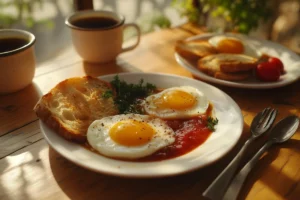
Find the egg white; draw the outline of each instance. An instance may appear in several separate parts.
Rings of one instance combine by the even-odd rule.
[[[135,159],[144,157],[152,154],[158,150],[173,143],[175,140],[175,133],[165,122],[160,119],[151,117],[146,115],[132,114],[122,114],[103,118],[99,120],[95,120],[89,127],[87,133],[87,140],[90,145],[101,154],[109,157],[131,159]],[[137,146],[126,146],[119,144],[113,140],[110,136],[109,131],[117,122],[129,119],[146,122],[149,125],[155,130],[155,134],[149,142],[145,144]]]
[[[218,44],[223,40],[230,39],[238,41],[242,43],[244,47],[244,51],[245,52],[241,53],[255,58],[259,58],[261,56],[261,52],[257,50],[250,44],[239,39],[240,38],[224,36],[220,35],[222,36],[215,36],[208,39],[208,41],[213,47],[217,48]]]
[[[201,114],[205,113],[207,109],[209,106],[209,102],[206,96],[202,92],[195,88],[190,86],[183,86],[179,87],[174,87],[166,89],[159,93],[152,95],[148,96],[142,104],[147,114],[158,117],[162,119],[180,119],[187,118],[200,115]],[[158,109],[157,105],[155,105],[155,100],[161,98],[163,94],[170,91],[174,91],[175,90],[180,90],[189,93],[194,97],[196,101],[195,105],[193,105],[193,107],[187,109],[181,110],[177,110],[168,108],[162,109]]]

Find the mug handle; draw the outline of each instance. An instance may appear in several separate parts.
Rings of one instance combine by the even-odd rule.
[[[125,52],[133,49],[136,48],[140,41],[141,33],[141,31],[138,25],[134,23],[129,23],[124,25],[124,29],[122,30],[124,30],[129,27],[132,27],[136,29],[137,33],[137,39],[136,43],[128,47],[124,48],[122,48],[122,52]]]

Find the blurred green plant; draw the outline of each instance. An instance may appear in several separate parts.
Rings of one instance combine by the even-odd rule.
[[[169,28],[171,26],[171,22],[167,16],[162,13],[158,11],[154,11],[150,13],[145,15],[144,15],[137,20],[137,24],[138,24],[140,28],[142,33],[148,33],[153,31],[157,29],[165,28]],[[133,29],[132,29],[128,28],[130,29],[125,29],[124,36],[124,40],[128,40],[135,36],[136,36],[136,31]]]
[[[166,16],[161,14],[162,15],[157,15],[153,17],[152,21],[153,23],[153,27],[158,26],[156,27],[165,28],[169,28],[171,26],[171,22],[170,21]]]
[[[199,8],[197,4],[196,6],[194,0],[173,0],[171,4],[176,10],[180,13],[181,17],[187,17],[189,21],[194,23],[198,22],[198,21],[201,16],[202,12]]]
[[[52,21],[45,19],[35,19],[33,15],[33,9],[36,7],[42,8],[45,1],[46,0],[0,0],[0,28],[9,28],[18,23],[23,25],[28,28],[32,28],[34,25],[38,24],[42,24],[51,29],[54,25]],[[11,12],[11,10],[15,10],[17,12]]]
[[[145,15],[144,15],[137,20],[137,22],[140,27],[142,32],[145,33],[154,31],[156,29],[164,28],[168,28],[171,26],[171,22],[169,18],[165,15],[162,13],[158,11],[154,11],[150,13]]]
[[[261,21],[265,21],[271,17],[271,10],[269,6],[269,0],[173,0],[172,5],[181,15],[187,17],[190,22],[199,23],[199,20],[206,21],[208,15],[215,17],[221,17],[230,25],[227,27],[231,27],[231,31],[237,31],[243,33],[248,33],[252,30],[256,29]]]

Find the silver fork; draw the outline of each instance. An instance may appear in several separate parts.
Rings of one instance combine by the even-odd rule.
[[[209,198],[213,200],[221,200],[233,176],[237,170],[238,167],[241,160],[241,159],[245,153],[247,148],[252,144],[252,142],[264,133],[267,132],[272,125],[275,119],[277,114],[277,109],[266,108],[265,109],[256,115],[252,122],[250,127],[251,135],[250,137],[245,143],[238,153],[234,158],[228,165],[210,185],[210,186],[204,191],[203,196]]]

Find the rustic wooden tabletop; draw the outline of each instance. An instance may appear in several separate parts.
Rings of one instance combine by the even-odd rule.
[[[162,30],[144,35],[139,46],[133,51],[120,55],[116,61],[104,65],[90,64],[82,61],[74,50],[72,46],[57,58],[48,61],[37,68],[35,77],[32,84],[23,90],[12,94],[0,96],[0,199],[134,199],[154,199],[159,200],[174,199],[202,199],[201,194],[214,179],[231,160],[250,134],[249,129],[250,124],[256,113],[268,106],[278,109],[277,121],[288,115],[294,114],[300,116],[300,81],[278,89],[258,90],[247,90],[215,85],[233,98],[241,108],[244,118],[244,129],[238,144],[225,156],[213,164],[193,172],[173,177],[153,179],[137,179],[121,178],[93,172],[75,165],[61,156],[50,147],[42,136],[38,119],[33,111],[34,106],[42,95],[46,93],[59,82],[67,78],[86,75],[97,76],[108,74],[124,72],[156,72],[179,75],[193,78],[192,74],[180,66],[174,59],[174,43],[179,40],[202,32],[198,29],[189,25],[175,28]],[[260,160],[247,180],[238,199],[300,199],[300,130],[298,129],[295,135],[286,143],[272,147]],[[262,142],[252,147],[248,153],[247,158],[257,151]]]

